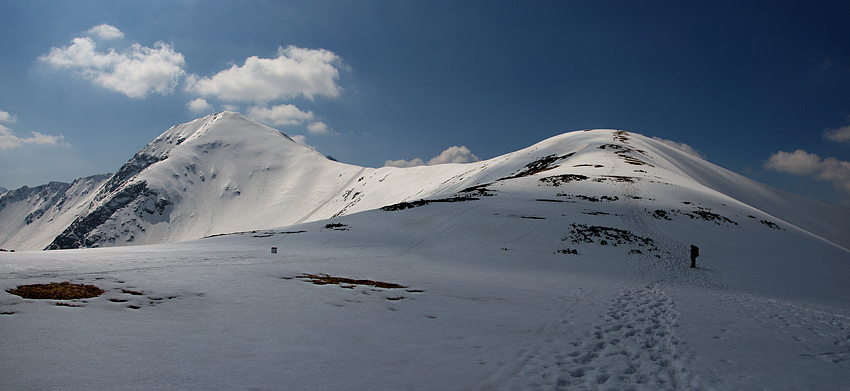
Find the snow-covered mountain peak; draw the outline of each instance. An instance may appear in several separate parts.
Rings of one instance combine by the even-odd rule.
[[[250,142],[252,140],[262,143],[270,140],[281,141],[285,140],[297,146],[295,142],[283,133],[244,116],[238,112],[226,111],[219,113],[213,114],[182,124],[173,126],[147,145],[140,153],[152,156],[165,156],[171,150],[184,144],[189,145],[220,145]],[[298,147],[309,150],[310,148]]]
[[[318,202],[307,182],[313,181],[318,173],[331,171],[335,179],[340,174],[331,168],[345,165],[331,161],[309,148],[299,145],[280,132],[234,112],[225,112],[204,117],[169,129],[146,146],[121,168],[99,191],[88,213],[77,220],[51,244],[49,248],[66,248],[134,243],[156,243],[195,238],[237,229],[249,229],[255,224],[262,227],[289,221],[279,216],[297,212],[304,206]],[[269,213],[269,202],[280,203],[275,197],[291,193],[301,195],[288,206]],[[274,186],[284,186],[280,192]]]
[[[512,203],[540,200],[563,202],[618,200],[605,208],[636,208],[663,213],[706,214],[725,216],[716,210],[723,207],[727,216],[741,215],[801,229],[844,248],[850,248],[850,219],[846,209],[782,192],[743,177],[659,141],[637,134],[608,128],[564,133],[520,150],[475,163],[411,167],[366,168],[336,162],[311,149],[298,144],[280,132],[235,112],[223,112],[171,127],[137,153],[110,178],[85,191],[86,201],[81,203],[63,219],[65,226],[41,231],[40,240],[52,232],[53,240],[40,246],[53,249],[172,242],[232,232],[274,228],[384,208],[402,208],[438,200],[466,200],[494,196]],[[7,230],[15,239],[0,237],[0,245],[19,247],[30,234],[16,228]],[[10,223],[0,214],[1,225],[20,226],[18,222]],[[36,242],[28,240],[26,249],[32,249]],[[23,221],[25,215],[7,218]]]

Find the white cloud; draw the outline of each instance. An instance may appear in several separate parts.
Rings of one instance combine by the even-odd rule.
[[[444,164],[449,163],[467,163],[480,161],[480,159],[476,156],[465,146],[453,146],[443,151],[440,155],[439,155],[429,160],[428,165]]]
[[[333,133],[329,128],[324,122],[317,121],[312,123],[307,126],[308,131],[312,134],[326,134]]]
[[[679,150],[698,157],[705,159],[706,155],[696,150],[689,145],[684,143],[680,143],[673,141],[656,137],[652,137],[652,139]]]
[[[838,188],[846,192],[850,193],[850,162],[840,160],[830,157],[823,159],[817,155],[806,152],[802,150],[797,150],[792,153],[781,151],[773,154],[765,164],[765,168],[770,170],[789,173],[799,175],[811,176],[818,180],[830,181]]]
[[[12,115],[9,113],[2,110],[0,110],[0,122],[5,123],[12,123],[16,122],[16,116]]]
[[[124,38],[124,34],[117,28],[113,26],[107,24],[103,24],[94,27],[87,31],[89,33],[95,35],[104,40],[120,39]]]
[[[46,135],[33,131],[31,136],[23,138],[19,137],[9,128],[0,124],[0,151],[16,148],[29,144],[36,145],[50,145],[69,146],[64,140],[64,136],[60,134],[59,136]],[[0,110],[0,122],[10,124],[16,122],[16,116],[2,110]]]
[[[425,165],[433,165],[451,163],[467,163],[479,161],[480,159],[476,156],[465,146],[453,146],[443,151],[440,155],[430,159],[427,163],[419,157],[409,161],[403,159],[397,160],[389,160],[385,161],[385,166],[396,167],[411,167]]]
[[[421,158],[416,158],[410,161],[402,159],[396,160],[389,160],[385,161],[385,166],[390,167],[408,167],[421,166],[426,164]]]
[[[205,99],[201,98],[197,98],[187,103],[187,108],[194,113],[203,113],[208,112],[213,110],[213,106],[208,103]]]
[[[828,129],[823,133],[823,137],[826,139],[839,142],[850,142],[850,125],[835,129]]]
[[[818,155],[808,153],[802,150],[797,150],[792,153],[781,151],[773,154],[765,164],[765,168],[775,171],[790,173],[798,175],[811,175],[816,173],[819,169],[821,163],[821,159]]]
[[[66,146],[70,145],[64,141],[64,136],[61,134],[57,136],[46,135],[36,132],[32,132],[32,136],[24,138],[20,138],[13,133],[12,130],[0,124],[0,151],[17,148],[27,144],[40,145],[47,145]]]
[[[168,44],[159,41],[151,48],[136,44],[131,45],[128,49],[120,53],[111,48],[107,51],[97,51],[95,42],[89,37],[73,38],[71,46],[61,48],[53,47],[48,54],[40,56],[39,60],[59,68],[66,68],[74,71],[81,77],[88,79],[105,88],[122,93],[131,98],[141,98],[152,92],[162,94],[171,93],[180,79],[185,73],[183,67],[185,63],[184,56]]]
[[[306,112],[302,111],[295,106],[290,104],[284,104],[271,107],[260,107],[256,106],[248,109],[248,116],[265,123],[276,125],[299,125],[314,118],[313,112]]]
[[[239,101],[266,102],[277,99],[285,99],[303,96],[311,99],[317,95],[336,97],[340,95],[340,87],[336,84],[339,74],[340,57],[330,51],[322,49],[307,49],[289,46],[287,48],[279,47],[277,58],[269,59],[252,56],[247,58],[242,66],[235,65],[208,78],[191,75],[187,81],[187,90],[203,96],[214,96],[224,100]]]

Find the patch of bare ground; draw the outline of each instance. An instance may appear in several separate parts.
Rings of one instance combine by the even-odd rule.
[[[401,289],[407,287],[399,284],[398,284],[365,279],[353,279],[349,278],[332,276],[325,274],[304,274],[294,277],[300,279],[306,282],[310,282],[317,285],[340,285],[341,287],[352,288],[358,285],[364,285],[377,288],[392,289]]]
[[[571,157],[576,153],[574,152],[563,155],[552,154],[534,161],[528,164],[522,169],[512,175],[498,179],[501,180],[513,179],[532,175],[559,167],[558,163]]]
[[[539,181],[545,183],[552,185],[550,186],[558,187],[562,184],[568,183],[574,181],[580,181],[589,179],[589,177],[584,175],[578,174],[561,174],[563,175],[547,176],[549,177],[540,178]]]
[[[720,225],[726,224],[727,225],[738,225],[738,223],[726,217],[710,211],[710,208],[698,207],[698,209],[691,211],[684,211],[676,209],[674,210],[655,210],[651,212],[651,216],[657,219],[672,220],[672,216],[681,215],[687,216],[692,219],[699,219],[711,222]]]
[[[554,187],[558,187],[564,184],[576,181],[581,181],[590,179],[591,181],[600,183],[608,181],[617,182],[633,183],[640,178],[626,176],[608,175],[604,175],[592,178],[581,174],[564,174],[560,175],[551,176],[540,178],[539,181],[543,183]]]
[[[386,211],[397,211],[427,205],[433,203],[444,203],[468,201],[478,200],[480,199],[475,197],[459,196],[452,197],[439,199],[421,199],[416,201],[408,202],[403,202],[382,207],[381,210]]]
[[[570,225],[570,234],[560,239],[563,241],[569,241],[575,244],[588,243],[595,243],[600,245],[627,246],[631,248],[629,254],[643,254],[644,251],[651,252],[658,252],[659,250],[653,239],[636,235],[630,231],[613,227],[595,226],[591,226],[574,223]]]
[[[14,289],[7,290],[7,292],[24,298],[33,299],[70,300],[96,297],[106,292],[94,285],[77,284],[73,284],[69,282],[62,282],[59,283],[21,285]]]

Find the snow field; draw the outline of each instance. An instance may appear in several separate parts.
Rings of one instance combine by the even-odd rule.
[[[93,283],[108,291],[103,296],[62,306],[3,294],[0,305],[3,347],[2,368],[2,388],[200,389],[205,388],[304,389],[326,388],[431,389],[724,389],[747,388],[791,389],[812,383],[787,382],[789,368],[803,368],[822,384],[847,385],[847,308],[804,304],[748,293],[749,286],[725,275],[730,264],[712,254],[725,252],[723,237],[712,243],[720,249],[703,253],[698,270],[663,263],[647,266],[656,257],[630,254],[626,246],[574,243],[579,255],[555,254],[574,216],[598,224],[623,226],[620,205],[601,216],[578,212],[603,208],[599,202],[543,202],[512,195],[509,183],[496,188],[499,195],[474,201],[429,205],[397,212],[375,211],[334,219],[341,229],[325,228],[327,221],[166,245],[46,252],[2,254],[3,289],[20,284],[64,280]],[[295,278],[307,272],[399,283],[404,289],[315,285]],[[708,233],[737,229],[680,216]],[[83,356],[87,365],[62,365]],[[668,224],[647,214],[643,222]],[[668,231],[654,227],[673,239],[680,233]],[[782,232],[753,223],[773,235]],[[666,267],[669,278],[657,278]]]
[[[416,169],[416,178],[399,169],[345,168],[319,190],[341,196],[309,205],[299,224],[275,228],[252,227],[240,233],[170,244],[63,251],[0,253],[0,389],[202,389],[553,390],[847,389],[850,382],[850,297],[847,290],[850,254],[838,239],[806,221],[822,209],[815,207],[767,213],[762,205],[745,203],[707,184],[713,176],[739,180],[712,166],[668,168],[688,159],[623,132],[591,131],[559,136],[521,151],[475,164]],[[61,302],[21,299],[4,291],[18,284],[70,281],[97,285],[108,292],[98,298]],[[301,277],[310,273],[401,284],[406,288],[388,289],[362,284],[316,285]],[[413,202],[423,197],[435,202],[391,212],[373,208],[387,200]],[[696,269],[689,268],[688,245],[701,247]],[[347,212],[327,220],[312,221],[341,208]],[[479,199],[436,203],[460,195]],[[231,226],[249,226],[249,214]]]

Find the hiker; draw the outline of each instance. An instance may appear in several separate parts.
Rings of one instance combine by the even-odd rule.
[[[691,263],[689,267],[694,268],[696,267],[696,259],[699,255],[699,249],[696,245],[691,245],[690,248]]]

